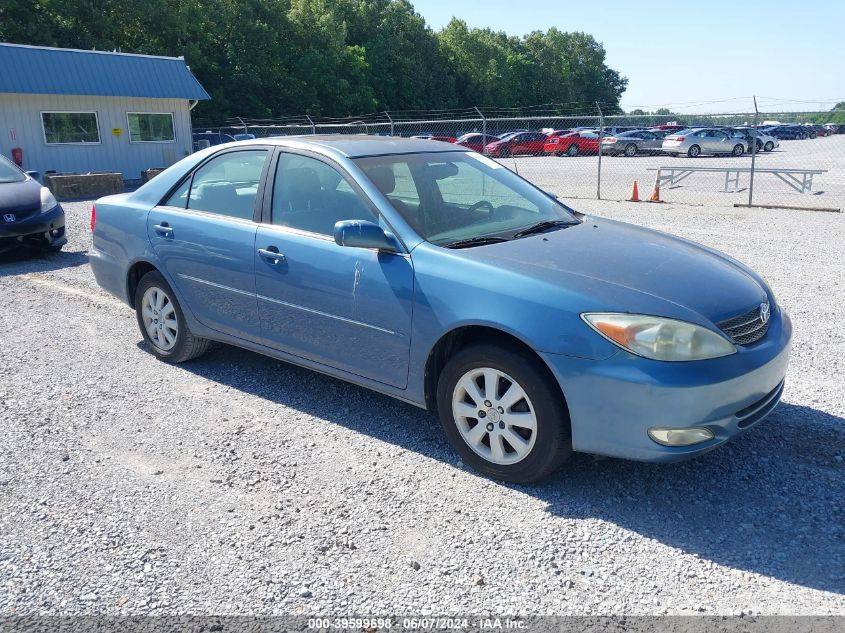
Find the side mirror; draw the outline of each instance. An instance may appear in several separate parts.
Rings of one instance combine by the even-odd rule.
[[[551,198],[552,198],[556,200],[558,199],[558,195],[553,192],[549,191],[544,191],[545,194]]]
[[[348,247],[371,248],[389,252],[395,252],[399,250],[398,242],[394,236],[383,229],[376,223],[364,220],[345,220],[336,222],[333,232],[334,240],[338,245]]]

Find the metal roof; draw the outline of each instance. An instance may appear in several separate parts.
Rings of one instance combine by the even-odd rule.
[[[12,93],[109,96],[152,98],[176,98],[207,101],[210,97],[185,63],[184,58],[165,57],[20,45],[0,42],[0,93]]]

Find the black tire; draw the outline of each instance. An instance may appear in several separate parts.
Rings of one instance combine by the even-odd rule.
[[[701,152],[700,146],[696,145],[692,145],[689,149],[687,153],[688,157],[693,158],[700,156]]]
[[[209,347],[210,341],[196,336],[191,332],[174,292],[162,275],[157,271],[150,271],[141,278],[135,293],[136,318],[143,337],[150,351],[161,360],[172,364],[180,363],[193,359],[205,353]],[[163,349],[153,340],[147,331],[142,313],[142,304],[145,293],[152,288],[158,288],[164,293],[173,306],[178,327],[175,344],[169,349]]]
[[[758,139],[756,141],[756,152],[758,153],[764,150],[764,146],[762,142]]]
[[[737,157],[742,156],[745,152],[745,148],[743,144],[736,144],[733,149],[732,154],[732,155]]]
[[[530,483],[548,476],[565,462],[572,452],[570,424],[568,410],[557,386],[536,358],[526,357],[526,353],[513,348],[483,344],[475,344],[462,349],[449,359],[439,377],[437,393],[437,408],[442,427],[449,441],[465,462],[483,474],[495,479],[515,483]],[[537,421],[536,436],[532,447],[525,457],[513,464],[497,464],[484,458],[473,450],[463,438],[452,410],[452,397],[459,380],[469,371],[482,367],[494,369],[507,374],[522,388],[530,401]]]
[[[566,154],[570,157],[574,157],[578,155],[579,153],[579,149],[577,145],[573,144],[567,148]]]
[[[555,156],[560,157],[563,155],[563,152],[559,151],[555,151],[554,154]]]
[[[633,143],[629,143],[625,148],[624,153],[626,157],[634,157],[637,153],[637,146]]]
[[[511,152],[509,148],[505,147],[500,152],[500,157],[502,158],[506,158],[510,156]]]
[[[772,141],[770,141],[765,143],[764,148],[763,146],[764,151],[769,152],[773,151],[774,147],[774,145]]]

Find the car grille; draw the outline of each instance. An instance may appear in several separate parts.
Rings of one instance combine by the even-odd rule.
[[[769,324],[768,320],[764,323],[761,318],[761,311],[759,306],[752,310],[740,315],[721,322],[717,325],[724,333],[730,337],[733,342],[739,345],[749,345],[763,338],[767,332]]]
[[[3,216],[7,214],[11,214],[15,215],[15,222],[19,222],[37,214],[40,210],[40,204],[30,205],[21,205],[13,207],[4,207],[0,208],[0,227],[7,223],[3,221]]]

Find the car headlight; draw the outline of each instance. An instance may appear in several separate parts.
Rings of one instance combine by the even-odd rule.
[[[581,316],[587,324],[608,340],[634,354],[650,359],[664,361],[689,361],[716,358],[736,353],[734,345],[722,336],[706,328],[678,320],[652,316],[621,313],[586,313]]]
[[[56,207],[58,203],[56,199],[47,187],[42,187],[40,191],[40,195],[41,205],[40,213],[45,213],[51,210]]]

